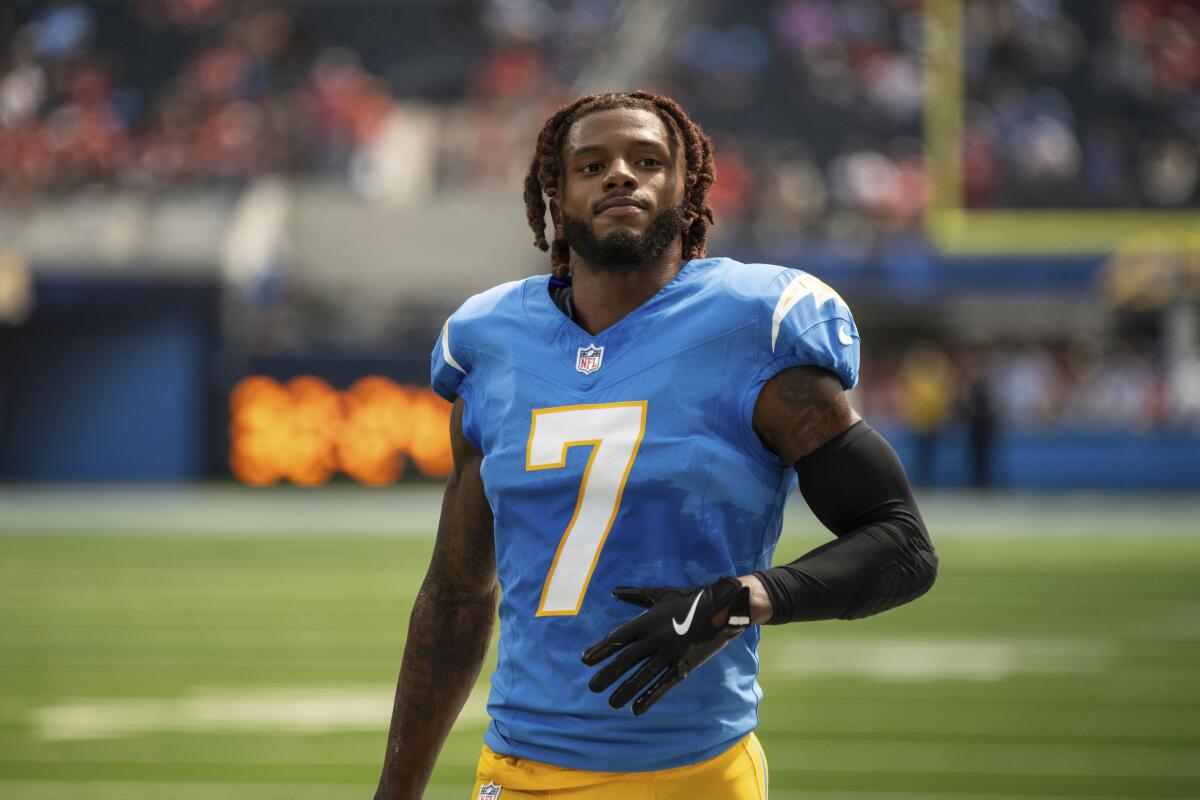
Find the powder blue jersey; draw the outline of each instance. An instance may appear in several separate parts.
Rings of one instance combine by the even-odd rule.
[[[501,587],[499,661],[492,678],[486,744],[498,753],[579,769],[626,772],[666,769],[712,758],[755,728],[761,691],[757,683],[759,628],[752,627],[637,718],[586,687],[593,671],[579,661],[584,649],[641,611],[610,596],[613,586],[694,586],[770,566],[794,472],[760,444],[751,426],[755,400],[768,378],[791,365],[817,365],[833,371],[848,389],[856,382],[859,361],[858,334],[848,307],[831,288],[801,271],[774,266],[709,259],[689,261],[669,284],[610,328],[592,336],[554,305],[545,275],[505,284],[472,297],[448,319],[432,355],[432,384],[441,397],[464,399],[463,433],[484,454],[480,471],[494,518],[495,551]]]

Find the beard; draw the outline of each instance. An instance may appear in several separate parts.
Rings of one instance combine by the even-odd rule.
[[[600,237],[596,236],[592,227],[585,220],[563,213],[563,235],[569,246],[591,265],[608,272],[623,274],[632,273],[657,260],[673,245],[678,242],[688,217],[681,206],[674,206],[664,210],[656,216],[644,233],[639,234],[624,228],[617,228]]]

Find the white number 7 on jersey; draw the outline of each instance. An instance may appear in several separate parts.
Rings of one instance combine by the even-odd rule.
[[[555,554],[544,585],[537,616],[574,615],[578,612],[602,547],[618,512],[623,491],[645,431],[647,401],[557,407],[533,410],[526,460],[526,471],[565,468],[568,448],[575,446],[593,446],[583,475],[576,506]]]

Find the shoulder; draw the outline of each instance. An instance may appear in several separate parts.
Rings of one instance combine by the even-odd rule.
[[[451,400],[462,391],[464,379],[472,372],[479,352],[494,349],[498,340],[519,338],[513,332],[513,325],[519,325],[523,314],[523,302],[526,292],[535,288],[539,281],[544,289],[547,276],[536,276],[526,279],[504,283],[470,297],[447,318],[440,331],[431,356],[431,384],[444,399]]]
[[[755,324],[752,363],[761,364],[761,372],[767,376],[788,367],[807,365],[822,367],[835,373],[847,389],[857,381],[858,361],[858,331],[848,305],[834,289],[816,277],[802,270],[773,264],[746,264],[723,258],[713,280],[718,281],[727,302],[734,304],[742,318]]]
[[[535,276],[525,279],[506,282],[469,297],[449,316],[449,321],[457,327],[485,322],[520,309],[526,291],[535,283],[546,284],[546,276]]]
[[[742,306],[747,312],[755,311],[771,319],[776,339],[780,328],[786,320],[791,328],[806,327],[831,319],[853,320],[848,306],[838,293],[826,283],[801,269],[765,263],[742,263],[724,257],[716,266],[714,278],[727,301]]]
[[[779,278],[783,274],[795,271],[783,266],[761,263],[744,263],[728,258],[719,258],[714,265],[714,276],[718,278],[721,289],[733,299],[753,302],[762,297]]]
[[[492,341],[514,325],[520,325],[524,319],[524,302],[529,292],[537,290],[546,291],[547,275],[541,275],[501,284],[469,297],[448,317],[443,328],[443,334],[458,346],[475,349]]]

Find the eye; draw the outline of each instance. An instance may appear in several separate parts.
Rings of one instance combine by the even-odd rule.
[[[599,172],[602,166],[597,162],[591,162],[580,167],[580,172],[591,174]]]
[[[653,157],[646,157],[638,161],[639,165],[647,167],[654,167],[661,166],[662,164],[661,160]]]

